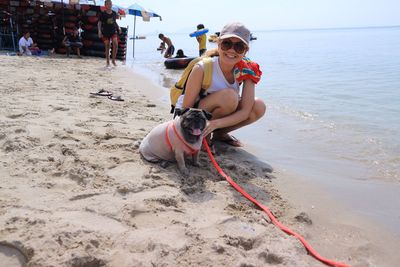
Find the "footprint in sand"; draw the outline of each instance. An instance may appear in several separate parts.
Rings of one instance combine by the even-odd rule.
[[[26,266],[27,262],[31,259],[34,253],[34,250],[30,248],[26,248],[23,244],[18,241],[9,242],[7,241],[0,241],[0,261],[3,267],[4,266]]]
[[[71,109],[68,108],[57,106],[48,105],[52,108],[53,108],[53,112],[56,111],[68,111]]]
[[[241,237],[234,237],[226,235],[224,235],[223,238],[225,239],[225,243],[228,245],[238,248],[244,249],[246,251],[252,250],[255,246],[256,240],[257,239]]]
[[[106,266],[106,263],[102,260],[95,258],[91,256],[86,256],[82,257],[75,257],[70,260],[68,264],[68,266],[86,266],[95,267]]]
[[[6,115],[6,117],[12,119],[16,119],[20,117],[24,117],[27,113],[21,113],[19,114],[14,114]]]
[[[312,221],[308,214],[304,212],[303,212],[299,213],[299,214],[295,216],[296,221],[309,225],[312,225]]]
[[[77,195],[73,197],[72,197],[68,200],[72,201],[84,199],[99,195],[101,194],[99,193],[89,193],[87,194],[83,194]]]
[[[261,252],[258,256],[259,259],[263,259],[267,264],[274,265],[282,264],[283,262],[283,258],[273,253],[265,252]]]
[[[175,198],[169,197],[171,198],[161,198],[153,199],[157,202],[166,207],[172,207],[170,206],[177,208],[178,208],[178,202]]]
[[[25,129],[19,128],[14,131],[14,132],[18,134],[23,133],[27,133],[27,130]]]

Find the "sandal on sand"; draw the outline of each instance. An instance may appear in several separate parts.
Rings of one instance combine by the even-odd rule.
[[[112,93],[106,90],[102,89],[101,89],[97,92],[90,92],[91,95],[102,96],[112,96]]]
[[[111,100],[118,101],[124,101],[124,98],[123,100],[121,96],[109,96],[107,97]]]
[[[212,140],[220,141],[235,147],[242,147],[243,145],[237,138],[232,135],[228,134],[226,134],[221,137],[216,136],[212,138],[214,139]]]

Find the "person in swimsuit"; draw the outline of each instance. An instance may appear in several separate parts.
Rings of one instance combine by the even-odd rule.
[[[164,54],[164,57],[167,58],[171,58],[175,51],[175,49],[171,41],[168,37],[161,33],[159,35],[159,39],[161,39],[163,43],[167,45],[167,48]]]

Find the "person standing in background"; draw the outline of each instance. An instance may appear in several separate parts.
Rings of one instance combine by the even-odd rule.
[[[160,47],[165,47],[166,44],[167,46],[167,48],[164,54],[164,58],[169,58],[174,54],[175,50],[175,48],[170,38],[161,33],[158,36],[161,41],[162,39],[162,44],[161,42]]]
[[[201,56],[205,53],[207,49],[206,48],[206,43],[207,37],[205,33],[196,37],[197,40],[199,44],[199,56]],[[197,31],[203,30],[204,29],[204,25],[202,24],[198,24],[197,27]]]
[[[118,35],[121,31],[116,21],[118,16],[116,12],[112,10],[112,0],[106,0],[105,3],[106,10],[100,14],[100,18],[98,24],[98,35],[100,39],[102,39],[105,45],[106,67],[110,67],[110,42],[112,42],[112,65],[117,66],[115,61],[118,48]]]

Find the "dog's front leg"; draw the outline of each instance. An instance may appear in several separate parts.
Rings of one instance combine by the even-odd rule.
[[[199,163],[199,151],[195,152],[192,156],[193,167],[194,166],[198,167],[200,166]]]
[[[179,170],[180,170],[181,174],[185,176],[189,176],[189,171],[186,166],[185,164],[184,153],[183,151],[179,151],[175,150],[175,158],[177,162]]]

